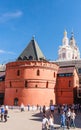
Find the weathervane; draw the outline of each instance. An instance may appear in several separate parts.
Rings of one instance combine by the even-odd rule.
[[[33,35],[32,38],[33,41],[35,39],[35,35]]]

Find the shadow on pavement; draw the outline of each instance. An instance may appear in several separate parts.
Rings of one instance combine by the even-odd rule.
[[[55,129],[60,129],[60,114],[56,113],[58,112],[56,110],[54,114],[54,119]],[[42,122],[43,114],[44,113],[34,113],[36,114],[32,114],[32,116],[30,120],[38,121]],[[79,115],[79,112],[76,116],[76,117],[75,121],[76,127],[75,130],[76,130],[76,128],[77,128],[81,129],[81,112]],[[48,110],[46,113],[48,118],[49,118],[49,116],[50,112]],[[71,127],[70,129],[72,129]]]
[[[31,119],[30,120],[38,121],[42,122],[42,113],[35,113],[37,114],[33,114]]]

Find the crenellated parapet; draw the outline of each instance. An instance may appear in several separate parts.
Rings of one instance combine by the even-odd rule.
[[[40,61],[20,61],[16,62],[11,62],[7,64],[6,65],[7,68],[5,69],[16,66],[17,68],[17,66],[20,67],[24,67],[28,66],[32,67],[36,66],[34,67],[38,66],[41,67],[54,68],[52,69],[57,68],[59,67],[54,63],[52,62]]]

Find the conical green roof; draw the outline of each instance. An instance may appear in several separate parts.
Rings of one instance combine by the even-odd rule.
[[[17,59],[18,60],[40,60],[45,59],[45,57],[39,47],[37,43],[34,38],[29,42],[29,44],[28,45],[19,56]]]

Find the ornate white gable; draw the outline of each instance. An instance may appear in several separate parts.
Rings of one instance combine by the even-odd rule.
[[[66,32],[65,30],[64,35],[62,42],[62,46],[59,46],[58,55],[58,60],[60,61],[67,60],[80,59],[80,53],[79,49],[76,44],[76,41],[75,41],[73,33],[72,34],[71,39],[70,37],[70,41],[67,36],[67,30]]]

